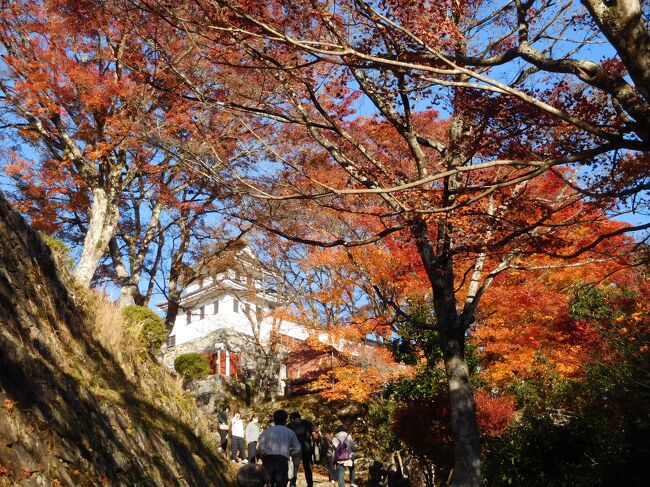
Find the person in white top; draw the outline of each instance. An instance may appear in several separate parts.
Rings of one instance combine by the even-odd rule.
[[[248,463],[244,448],[244,424],[240,412],[235,412],[231,422],[232,448],[231,452],[232,454],[231,458],[234,462],[239,463],[238,456],[238,452],[242,460],[242,463]]]

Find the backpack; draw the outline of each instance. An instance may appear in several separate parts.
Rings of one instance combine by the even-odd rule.
[[[352,451],[350,445],[346,441],[349,435],[349,433],[344,440],[339,442],[335,449],[334,454],[334,460],[338,462],[339,461],[343,461],[350,460],[352,455]]]

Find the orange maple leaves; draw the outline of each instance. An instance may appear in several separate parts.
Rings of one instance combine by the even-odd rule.
[[[323,398],[334,401],[341,400],[364,403],[386,383],[408,373],[408,368],[399,366],[390,360],[384,364],[371,366],[351,365],[334,368],[321,376],[311,384],[311,389],[319,392]]]
[[[612,264],[595,263],[581,267],[522,273],[516,272],[503,276],[485,296],[480,318],[472,333],[472,340],[478,347],[483,360],[482,376],[493,384],[502,385],[515,380],[525,379],[542,368],[560,378],[582,378],[587,364],[609,353],[603,334],[617,333],[622,339],[629,334],[632,342],[636,340],[637,333],[647,337],[647,324],[649,315],[648,306],[642,301],[636,303],[636,311],[628,315],[611,308],[607,308],[617,317],[598,322],[574,318],[569,311],[569,300],[577,282],[597,282],[609,273]],[[619,287],[635,281],[637,286],[647,286],[642,277],[633,269],[615,274],[611,287],[601,284],[600,286],[618,293]],[[593,284],[597,290],[599,284]]]

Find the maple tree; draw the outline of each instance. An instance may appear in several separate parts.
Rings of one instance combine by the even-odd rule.
[[[483,367],[481,374],[494,387],[502,389],[539,374],[540,370],[561,380],[585,380],[588,368],[599,360],[601,364],[611,363],[621,358],[621,350],[631,347],[630,353],[643,354],[647,352],[646,306],[639,300],[649,283],[637,267],[619,268],[613,275],[608,264],[599,263],[576,268],[559,268],[542,271],[531,271],[525,276],[518,274],[501,276],[486,296],[480,318],[471,339],[480,344]],[[504,290],[510,299],[504,303],[502,294]]]
[[[149,46],[146,33],[139,35],[105,9],[95,8],[93,2],[42,1],[12,2],[2,13],[0,85],[4,127],[11,138],[5,152],[9,160],[2,170],[13,179],[16,203],[37,228],[65,239],[79,248],[75,274],[81,284],[88,286],[93,278],[111,280],[119,287],[121,304],[145,303],[153,294],[161,265],[167,263],[165,252],[171,252],[171,289],[177,288],[179,267],[207,212],[217,211],[220,191],[205,186],[197,175],[202,167],[210,167],[213,174],[226,174],[229,162],[242,156],[232,149],[243,139],[229,119],[206,115],[190,101],[170,97],[149,85],[144,67],[155,69],[156,63],[146,57]],[[165,233],[173,241],[171,228],[180,222],[181,244],[173,250],[165,245]],[[151,24],[159,39],[170,32]],[[158,71],[158,78],[173,87],[176,78],[166,78]],[[150,278],[145,291],[139,292],[143,274]],[[197,144],[197,133],[203,134]],[[104,258],[99,273],[95,272]]]
[[[552,338],[553,356],[561,359],[560,366],[568,373],[582,365],[593,344],[593,337],[579,333],[567,339],[567,330],[549,327],[544,316],[549,308],[557,311],[560,300],[551,291],[546,297],[534,277],[538,274],[547,275],[560,286],[590,277],[610,275],[635,263],[630,253],[639,246],[627,237],[606,240],[570,260],[556,258],[558,253],[568,255],[591,244],[594,235],[606,234],[625,225],[607,219],[606,214],[595,205],[574,200],[575,193],[552,173],[526,185],[525,195],[520,195],[514,208],[517,221],[509,221],[502,227],[493,225],[491,237],[500,243],[505,235],[510,238],[508,247],[495,246],[494,255],[474,255],[475,234],[469,235],[464,250],[459,246],[453,262],[459,274],[454,283],[455,295],[464,296],[471,293],[476,265],[482,262],[488,276],[479,289],[487,301],[477,318],[479,325],[473,339],[484,347],[489,357],[492,347],[516,347],[532,333],[537,341]],[[309,302],[325,302],[345,311],[333,315],[339,325],[353,323],[359,333],[382,332],[388,337],[395,331],[408,344],[412,340],[420,349],[420,356],[434,368],[443,357],[440,351],[439,337],[424,330],[438,329],[430,316],[422,316],[432,312],[429,303],[430,290],[426,281],[426,271],[411,237],[402,231],[385,238],[383,244],[345,249],[325,249],[311,252],[312,264],[329,276],[326,283],[320,282],[316,294],[306,297]],[[534,226],[542,211],[539,203],[548,204],[555,197],[559,207],[540,229]],[[510,233],[531,223],[534,231],[520,238],[512,238]],[[518,310],[531,316],[525,323],[512,316]],[[517,366],[513,355],[502,363],[504,368]],[[346,379],[354,375],[343,369],[333,377]],[[554,244],[544,252],[539,245],[547,238]],[[531,346],[525,353],[530,358],[540,351]],[[355,290],[364,292],[368,299],[360,299]],[[509,335],[497,337],[505,329],[510,330]],[[496,372],[496,368],[486,366],[486,372]],[[353,381],[346,384],[354,391],[356,385]],[[410,331],[406,326],[409,322],[415,325]]]
[[[256,141],[259,165],[237,169],[226,185],[239,196],[230,213],[269,231],[308,245],[352,247],[385,240],[401,258],[392,270],[408,271],[427,283],[436,319],[420,325],[437,330],[447,374],[455,454],[454,485],[478,485],[480,474],[479,434],[465,353],[466,333],[475,321],[480,299],[498,275],[519,265],[523,257],[542,255],[578,265],[577,259],[606,250],[606,240],[629,231],[629,227],[609,223],[604,212],[618,211],[615,198],[631,198],[623,203],[644,206],[648,180],[648,104],[645,42],[632,43],[620,33],[623,24],[633,27],[633,40],[642,41],[648,37],[638,2],[585,1],[587,11],[577,2],[516,2],[495,6],[487,2],[423,2],[416,7],[408,2],[304,1],[255,3],[213,0],[169,3],[143,0],[134,2],[109,2],[127,23],[155,46],[148,59],[162,62],[164,70],[141,67],[150,86],[181,101],[201,103],[215,114],[235,112]],[[608,59],[596,62],[588,46],[601,41],[609,43]],[[174,37],[157,36],[149,28],[157,19],[177,30]],[[215,185],[224,185],[224,179],[210,167],[202,167],[204,176]],[[216,81],[244,75],[247,81],[224,88]],[[198,49],[180,58],[174,55],[185,41]],[[375,284],[384,301],[397,309],[400,303]],[[594,199],[589,205],[579,202],[586,195]],[[266,97],[250,88],[261,85]],[[572,231],[581,238],[568,240]]]
[[[408,368],[399,365],[384,346],[380,336],[390,333],[390,327],[380,324],[371,300],[375,295],[364,276],[350,264],[347,254],[339,250],[311,248],[285,241],[284,245],[274,245],[275,249],[284,248],[282,259],[285,269],[278,274],[284,276],[285,285],[294,290],[290,298],[291,305],[283,313],[289,321],[302,324],[308,335],[304,350],[306,357],[311,353],[332,354],[336,356],[319,376],[308,387],[327,400],[364,403],[390,380],[409,373]],[[299,348],[290,354],[299,354],[304,351]]]
[[[80,9],[76,15],[66,15],[63,3],[54,1],[11,2],[4,8],[0,34],[3,46],[0,87],[6,128],[11,127],[19,140],[31,149],[13,151],[11,163],[4,170],[16,180],[20,210],[34,217],[33,222],[37,227],[66,236],[73,242],[83,242],[75,274],[82,284],[88,286],[119,221],[119,206],[122,193],[142,168],[155,163],[140,137],[145,117],[151,117],[161,97],[141,83],[127,67],[141,54],[136,42],[118,23],[111,23],[99,12]]]
[[[261,79],[273,96],[262,100],[223,99],[198,83],[188,84],[185,92],[219,109],[235,110],[255,120],[264,117],[271,122],[256,133],[265,142],[269,160],[285,167],[281,181],[265,179],[246,183],[248,193],[258,199],[267,216],[238,215],[267,229],[302,242],[325,246],[366,244],[406,228],[417,249],[431,289],[449,383],[456,462],[454,485],[477,485],[480,477],[478,436],[468,371],[464,361],[465,333],[473,322],[480,297],[493,278],[516,260],[520,247],[535,250],[555,244],[550,230],[579,223],[580,217],[569,209],[585,192],[575,171],[554,170],[561,164],[602,163],[611,169],[590,186],[596,196],[632,194],[645,188],[647,173],[643,151],[647,150],[647,102],[638,76],[627,82],[615,58],[599,64],[578,58],[593,40],[609,34],[608,25],[583,22],[576,40],[566,33],[571,25],[590,13],[550,3],[534,10],[530,1],[492,8],[480,2],[435,2],[414,6],[400,2],[272,2],[261,6],[244,2],[202,1],[172,5],[153,1],[138,2],[143,10],[164,18],[199,44],[218,69],[233,69]],[[303,228],[291,221],[293,202],[299,202],[301,210],[317,212],[355,223]],[[618,150],[624,150],[625,166],[638,168],[642,180],[617,180]],[[457,255],[474,264],[460,267],[468,276],[461,300],[455,296]],[[531,199],[526,182],[551,169],[554,173]],[[578,248],[564,249],[563,257],[577,256],[602,241],[598,235]],[[442,118],[420,108],[428,102],[449,115]],[[356,109],[362,98],[373,115],[360,118]],[[562,59],[551,59],[549,52],[562,52]],[[227,62],[218,63],[227,47]],[[513,69],[492,69],[508,63]],[[576,74],[577,80],[565,78],[566,73]],[[621,56],[632,68],[635,61]],[[628,231],[617,227],[612,235]],[[590,12],[598,20],[598,10]]]

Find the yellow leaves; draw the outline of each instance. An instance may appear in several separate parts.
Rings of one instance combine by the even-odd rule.
[[[643,315],[645,314],[641,311],[636,311],[638,312],[633,313],[630,318],[635,322],[637,323],[641,322],[644,318]]]
[[[498,322],[494,324],[482,323],[473,335],[473,340],[480,348],[483,359],[482,376],[498,386],[519,378],[523,378],[534,372],[541,359],[549,370],[554,370],[560,377],[579,377],[582,373],[582,364],[588,359],[588,348],[571,334],[562,330],[562,322],[541,319],[534,323],[515,322],[511,323]]]
[[[556,369],[562,377],[567,377],[572,376],[576,374],[579,368],[575,365],[566,364],[560,363],[561,364],[557,364]]]
[[[349,366],[335,368],[323,375],[312,384],[311,388],[314,390],[321,390],[320,394],[326,399],[331,400],[348,400],[356,402],[364,402],[373,390],[374,380],[373,374],[368,373],[364,373],[360,367]]]

